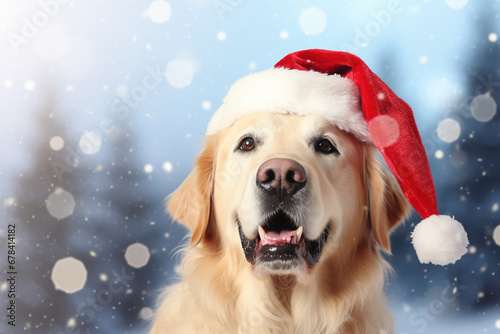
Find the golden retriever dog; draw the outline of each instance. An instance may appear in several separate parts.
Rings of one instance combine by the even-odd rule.
[[[390,267],[378,251],[390,252],[389,233],[409,212],[409,201],[423,219],[414,229],[411,239],[421,263],[452,264],[467,252],[468,239],[463,226],[451,217],[439,214],[432,176],[411,108],[356,56],[345,52],[312,49],[292,53],[283,58],[271,69],[246,76],[232,85],[222,105],[208,123],[206,145],[190,175],[168,199],[168,210],[173,218],[188,227],[191,232],[190,244],[186,247],[181,269],[182,282],[166,288],[151,328],[150,334],[355,334],[394,333],[393,322],[382,289]],[[385,169],[378,159],[379,151],[390,169]]]
[[[242,116],[230,126],[206,137],[205,147],[190,175],[168,199],[168,210],[174,219],[188,227],[192,233],[182,264],[182,281],[166,289],[150,330],[151,334],[232,333],[276,334],[393,333],[393,320],[387,307],[383,289],[385,277],[390,267],[379,253],[380,249],[390,254],[389,233],[410,212],[407,200],[390,172],[383,167],[377,156],[377,149],[373,143],[362,142],[321,115],[291,115],[269,112],[253,112]]]

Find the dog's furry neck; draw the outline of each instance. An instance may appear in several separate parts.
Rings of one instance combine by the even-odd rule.
[[[362,248],[352,251],[349,262],[340,257],[332,255],[325,259],[321,266],[315,269],[319,272],[311,277],[311,281],[306,284],[300,284],[294,276],[270,276],[263,280],[256,279],[249,264],[229,252],[200,247],[185,258],[183,264],[185,286],[197,303],[193,307],[203,309],[203,314],[211,314],[211,318],[202,320],[212,322],[213,328],[220,328],[221,333],[233,333],[226,328],[234,328],[234,333],[287,333],[360,333],[369,332],[374,328],[367,328],[368,319],[375,324],[382,322],[367,315],[364,307],[373,302],[372,299],[384,299],[383,290],[384,274],[388,266],[376,250],[373,243],[368,240]],[[382,312],[385,317],[390,317],[389,312]],[[362,278],[358,280],[352,280],[352,276]],[[371,296],[369,301],[365,296]]]

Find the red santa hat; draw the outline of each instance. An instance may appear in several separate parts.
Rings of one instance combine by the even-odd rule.
[[[406,198],[423,219],[415,228],[412,234],[412,241],[420,262],[446,265],[455,262],[467,252],[468,241],[466,232],[461,224],[449,216],[439,215],[434,185],[426,153],[416,126],[411,108],[402,100],[359,58],[349,53],[315,49],[295,52],[288,55],[281,60],[271,69],[244,77],[236,82],[230,89],[222,105],[213,116],[208,126],[207,134],[211,134],[232,124],[242,116],[257,111],[266,111],[287,114],[306,115],[315,114],[324,116],[339,128],[354,135],[359,141],[376,144],[386,163],[398,182]]]

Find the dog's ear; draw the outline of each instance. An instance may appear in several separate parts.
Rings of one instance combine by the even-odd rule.
[[[366,150],[366,165],[367,177],[369,196],[369,216],[374,237],[383,250],[390,254],[390,246],[389,235],[393,228],[410,213],[410,207],[404,195],[395,179],[385,167],[381,163],[373,150]]]
[[[214,175],[214,157],[218,140],[216,135],[207,137],[205,149],[198,158],[194,169],[179,187],[167,199],[167,209],[173,219],[178,221],[188,227],[192,232],[191,245],[194,246],[201,242],[204,238],[213,234],[212,228],[209,227],[211,218],[211,205]]]

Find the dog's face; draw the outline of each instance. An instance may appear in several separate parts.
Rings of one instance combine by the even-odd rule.
[[[336,253],[350,254],[360,242],[371,243],[370,231],[373,230],[375,238],[384,249],[389,250],[388,233],[407,211],[407,204],[399,188],[377,164],[373,147],[358,141],[351,135],[340,130],[321,116],[297,116],[272,113],[253,113],[243,117],[232,126],[209,138],[207,147],[199,159],[195,170],[170,200],[169,208],[173,216],[193,229],[192,244],[203,244],[226,249],[245,258],[260,279],[270,275],[293,275],[304,281],[314,268]]]
[[[366,204],[366,196],[362,192],[362,163],[361,145],[318,116],[294,116],[269,113],[254,113],[240,120],[229,130],[223,141],[217,159],[216,175],[222,175],[228,179],[216,179],[214,193],[215,210],[221,221],[228,222],[226,237],[234,239],[233,229],[238,228],[239,240],[247,261],[255,266],[256,272],[260,275],[271,273],[303,275],[317,263],[328,239],[334,242],[342,227],[342,222],[349,222],[363,214],[363,208]]]

